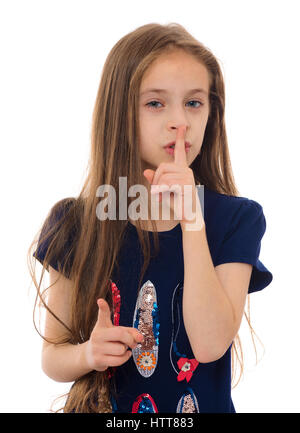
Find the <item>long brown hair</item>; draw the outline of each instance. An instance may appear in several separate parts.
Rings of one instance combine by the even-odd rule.
[[[100,222],[96,215],[98,200],[96,193],[98,186],[106,184],[113,186],[119,197],[119,177],[123,176],[127,178],[128,187],[137,184],[144,184],[144,179],[138,145],[140,136],[138,118],[139,90],[143,75],[154,60],[165,53],[180,49],[193,56],[206,67],[209,74],[210,84],[209,92],[210,112],[200,153],[191,165],[194,175],[196,184],[204,185],[217,192],[234,196],[239,196],[232,172],[226,134],[224,114],[225,106],[225,93],[223,76],[218,61],[211,51],[186,31],[184,27],[176,23],[165,25],[151,23],[140,27],[121,38],[110,51],[104,65],[93,112],[91,136],[91,148],[86,179],[79,195],[61,200],[52,207],[42,228],[42,233],[38,232],[40,243],[51,239],[43,264],[41,279],[37,282],[33,265],[32,253],[38,238],[36,237],[29,249],[30,272],[37,290],[34,313],[37,305],[43,306],[59,320],[47,306],[46,291],[40,291],[45,269],[49,264],[58,262],[60,272],[69,277],[73,282],[70,328],[66,327],[66,337],[55,343],[66,343],[79,344],[88,340],[97,318],[98,307],[96,301],[100,297],[106,299],[112,309],[113,307],[110,286],[110,280],[114,266],[118,266],[118,253],[122,244],[128,220],[110,219]],[[63,412],[112,412],[107,371],[101,372],[93,371],[76,380],[71,388]],[[150,250],[149,233],[141,228],[140,221],[137,219],[137,229],[143,252],[144,260],[139,282],[138,291],[150,260]],[[243,370],[243,357],[237,356],[241,345],[237,335],[232,346],[232,350]],[[155,222],[152,222],[156,252],[159,248]]]

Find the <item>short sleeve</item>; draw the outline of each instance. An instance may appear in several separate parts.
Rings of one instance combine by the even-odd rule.
[[[259,259],[262,238],[266,230],[266,220],[264,215],[262,206],[254,200],[246,199],[241,204],[231,220],[230,226],[226,233],[215,261],[215,266],[224,263],[237,262],[250,263],[253,267],[248,292],[249,293],[262,290],[271,283],[273,279],[273,275],[264,265]]]
[[[51,209],[42,227],[36,249],[32,255],[42,264],[44,263],[45,257],[51,244],[53,239],[55,238],[55,247],[57,251],[56,255],[54,256],[50,254],[49,261],[47,261],[46,269],[49,271],[49,265],[59,272],[59,264],[63,269],[64,263],[66,266],[66,276],[69,276],[72,260],[73,262],[73,242],[75,234],[75,231],[67,225],[64,226],[64,231],[59,233],[59,236],[56,236],[60,230],[67,214],[70,209],[72,203],[72,199],[63,199],[56,203]],[[46,235],[45,239],[42,238]]]

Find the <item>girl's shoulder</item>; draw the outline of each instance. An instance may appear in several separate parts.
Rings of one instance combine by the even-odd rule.
[[[59,270],[58,266],[58,262],[62,264],[66,261],[67,256],[73,257],[73,250],[79,235],[80,221],[78,209],[78,199],[71,197],[66,197],[55,202],[49,210],[40,230],[35,251],[34,251],[33,255],[42,265],[49,253],[49,259],[47,259],[47,269],[49,263],[54,269]]]
[[[207,187],[203,185],[204,197],[204,205],[207,205],[208,209],[212,208],[219,210],[217,211],[223,210],[227,212],[231,212],[243,207],[251,206],[257,208],[258,210],[262,210],[261,204],[254,200],[247,197],[230,195],[218,192]]]
[[[71,212],[71,209],[74,209],[77,203],[77,199],[74,197],[66,197],[59,200],[53,204],[49,211],[48,215],[48,219],[52,219],[54,221],[60,220],[67,215],[70,210]]]
[[[204,215],[206,226],[208,240],[212,254],[214,266],[227,263],[238,262],[251,264],[253,267],[248,293],[250,293],[261,290],[270,284],[273,278],[272,274],[259,258],[261,246],[261,242],[266,230],[266,220],[262,205],[256,201],[247,197],[226,195],[209,189],[204,187]]]
[[[262,205],[255,200],[242,196],[236,196],[224,194],[213,190],[204,186],[203,201],[204,216],[207,227],[220,233],[224,230],[228,231],[233,227],[242,226],[247,230],[248,225],[257,220],[260,219],[261,223],[265,225],[265,219]]]

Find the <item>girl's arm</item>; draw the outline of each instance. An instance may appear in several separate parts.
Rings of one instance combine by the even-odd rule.
[[[205,223],[192,169],[188,166],[185,145],[186,126],[177,128],[176,141],[174,151],[174,161],[170,163],[161,163],[155,172],[150,169],[144,170],[144,174],[151,186],[151,193],[162,195],[162,191],[166,191],[165,186],[171,187],[171,191],[175,192],[175,197],[171,207],[180,221],[182,232],[184,263],[183,317],[185,327],[194,355],[199,362],[205,363],[214,361],[222,356],[229,347],[238,331],[241,322],[251,275],[252,265],[245,263],[226,263],[214,268],[206,236]],[[185,192],[185,186],[191,187],[192,196]],[[189,207],[192,212],[192,217],[195,209],[194,220],[190,222]],[[174,208],[175,200],[181,198]]]
[[[61,382],[71,382],[83,375],[91,371],[87,364],[85,353],[86,351],[86,343],[75,345],[69,343],[63,344],[52,344],[44,341],[42,353],[42,368],[46,375],[55,380]],[[70,309],[71,293],[73,289],[73,285],[71,280],[58,273],[55,269],[49,266],[49,271],[50,287],[48,290],[49,295],[47,305],[69,328],[70,326]],[[45,327],[44,334],[47,339],[56,341],[63,336],[68,336],[68,330],[61,324],[47,311],[45,321]],[[55,281],[60,277],[58,282]]]
[[[204,221],[202,227],[199,231],[182,230],[182,234],[184,261],[183,317],[185,327],[195,358],[202,363],[212,362],[222,357],[232,342],[239,329],[242,318],[252,270],[252,265],[245,263],[228,263],[220,265],[214,268],[206,236]]]
[[[102,371],[106,370],[109,366],[118,366],[128,361],[132,353],[129,348],[133,349],[139,343],[143,340],[143,336],[137,329],[133,328],[113,325],[111,319],[111,314],[109,306],[105,300],[98,299],[98,319],[91,333],[89,340],[84,343],[75,345],[67,343],[65,344],[54,344],[62,337],[68,337],[68,330],[56,319],[47,310],[45,325],[45,337],[54,343],[44,342],[42,354],[42,369],[51,379],[61,382],[71,382],[93,370]],[[49,265],[50,284],[48,302],[47,304],[57,317],[65,323],[70,329],[70,311],[71,295],[73,288],[73,282],[59,273]],[[60,279],[56,282],[59,275]]]
[[[50,344],[44,347],[42,357],[42,368],[46,375],[52,379],[59,382],[73,382],[78,378],[92,371],[92,369],[88,367],[85,354],[86,352],[86,346],[88,342],[76,345],[69,344],[59,345]]]

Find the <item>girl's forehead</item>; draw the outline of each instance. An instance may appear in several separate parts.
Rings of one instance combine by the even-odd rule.
[[[151,63],[145,72],[144,75],[150,74],[159,69],[160,70],[170,68],[195,67],[199,67],[206,68],[195,56],[187,53],[181,52],[180,53],[176,53],[161,55]]]
[[[173,61],[153,64],[149,68],[145,73],[142,79],[140,87],[140,95],[142,96],[148,93],[159,93],[163,94],[174,90],[174,86],[178,88],[178,83],[182,84],[182,88],[188,92],[194,89],[202,89],[203,93],[208,93],[209,85],[209,75],[205,66],[198,61],[193,60],[193,64],[186,62],[178,62],[171,60]]]
[[[183,50],[178,50],[176,51],[162,53],[150,64],[144,73],[143,78],[146,80],[147,76],[155,74],[156,71],[161,71],[169,69],[176,69],[182,70],[182,68],[187,69],[194,69],[207,70],[207,69],[202,61],[194,55]]]

